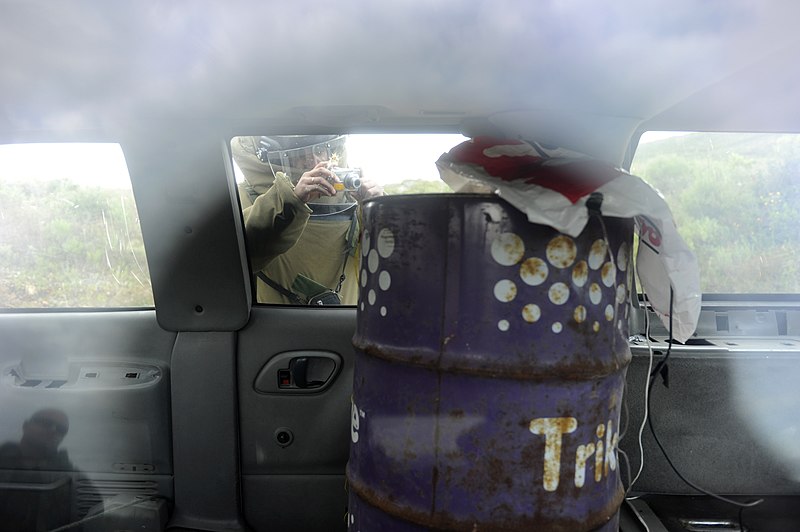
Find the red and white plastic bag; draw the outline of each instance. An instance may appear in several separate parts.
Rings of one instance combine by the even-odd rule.
[[[580,235],[591,214],[586,204],[590,197],[602,197],[600,209],[603,216],[633,218],[640,238],[636,261],[640,280],[651,304],[665,326],[669,327],[669,314],[672,307],[673,338],[683,343],[694,334],[699,317],[701,298],[698,264],[695,256],[678,233],[667,203],[657,191],[641,179],[609,164],[570,150],[548,147],[520,140],[477,137],[459,144],[441,156],[436,163],[442,180],[458,191],[491,190],[524,213],[530,222],[547,225],[573,237]]]

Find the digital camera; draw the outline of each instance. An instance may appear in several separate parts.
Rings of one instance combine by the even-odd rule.
[[[362,182],[361,177],[361,168],[343,168],[335,167],[330,169],[336,176],[336,181],[332,184],[337,191],[358,191],[361,187]]]

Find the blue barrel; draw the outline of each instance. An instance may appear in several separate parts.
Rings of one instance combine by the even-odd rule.
[[[582,234],[575,239],[546,226],[529,223],[523,214],[496,196],[456,194],[383,197],[365,202],[358,311],[350,457],[347,470],[350,530],[481,530],[616,531],[623,494],[616,451],[625,375],[631,356],[627,341],[627,302],[631,279],[632,219],[592,217]]]

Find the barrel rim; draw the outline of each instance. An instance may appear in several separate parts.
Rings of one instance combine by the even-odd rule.
[[[352,342],[356,350],[366,356],[393,363],[401,364],[437,372],[444,372],[479,377],[529,381],[590,381],[604,378],[626,370],[632,359],[632,353],[627,342],[623,342],[622,358],[605,362],[598,360],[596,364],[588,365],[584,359],[579,363],[572,362],[537,368],[522,368],[501,365],[482,367],[443,365],[440,354],[430,349],[426,350],[435,360],[426,361],[424,357],[418,356],[421,351],[417,348],[407,350],[399,349],[391,349],[372,343],[360,341],[356,336]]]

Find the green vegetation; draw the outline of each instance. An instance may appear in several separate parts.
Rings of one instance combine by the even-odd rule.
[[[0,189],[0,308],[134,307],[153,306],[153,300],[138,217],[131,191],[94,187],[82,187],[67,181],[51,181],[38,184],[22,184],[4,183]]]
[[[385,193],[389,195],[408,194],[437,193],[449,193],[453,190],[441,180],[406,180],[400,183],[386,185],[384,188]]]
[[[631,171],[661,191],[671,208],[680,233],[699,258],[703,291],[709,293],[800,293],[800,208],[800,136],[751,134],[690,134],[645,144],[639,147]],[[79,186],[67,181],[51,181],[44,183],[3,183],[0,187],[0,308],[151,307],[153,302],[145,253],[132,191]],[[442,193],[451,191],[442,181],[411,180],[385,186],[386,194]]]
[[[703,291],[707,293],[800,293],[800,139],[799,135],[712,133],[693,133],[644,144],[638,147],[631,172],[649,183],[662,193],[671,209],[680,234],[698,257]],[[450,192],[449,188],[440,181],[407,181],[385,187],[388,194]]]
[[[652,185],[662,193],[671,209],[680,233],[698,257],[703,291],[709,293],[800,293],[800,239],[798,233],[800,220],[800,135],[695,133],[641,145],[637,151],[631,171]]]

